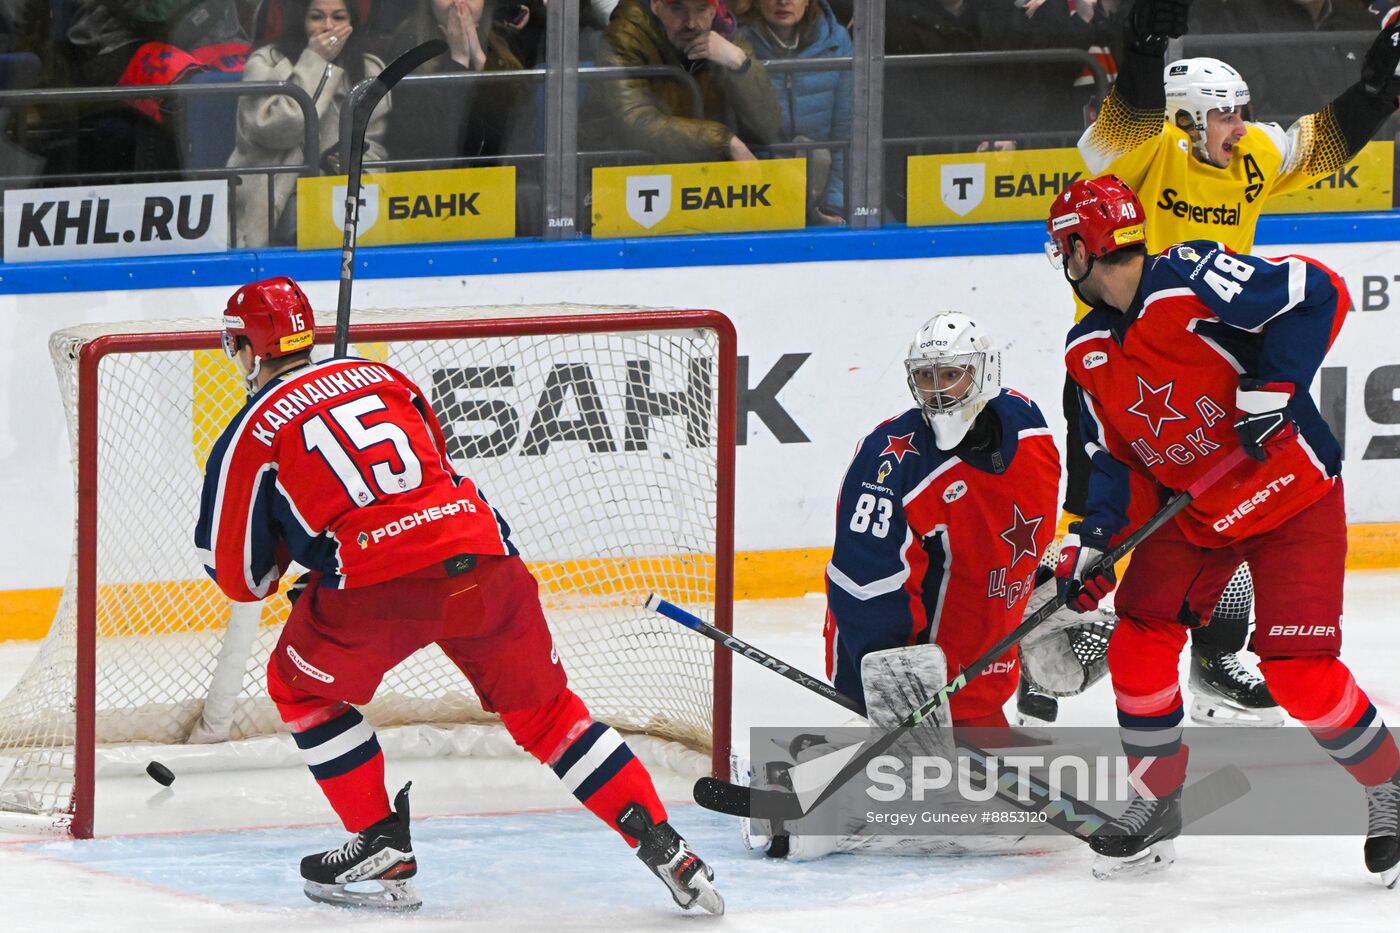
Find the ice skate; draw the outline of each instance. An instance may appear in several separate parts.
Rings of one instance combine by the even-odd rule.
[[[313,901],[344,907],[405,911],[418,909],[422,903],[412,879],[417,870],[410,839],[408,796],[411,781],[396,795],[394,813],[364,830],[339,848],[307,856],[301,861],[301,873],[305,881],[304,893]]]
[[[724,913],[724,901],[713,885],[714,872],[691,849],[682,837],[665,821],[654,823],[643,806],[633,803],[624,809],[617,822],[621,830],[639,841],[637,855],[666,886],[679,906],[687,910],[698,904],[705,911],[717,915]]]
[[[1193,722],[1206,725],[1235,726],[1277,726],[1283,724],[1283,714],[1262,679],[1244,668],[1235,652],[1200,652],[1193,649],[1189,682],[1192,693],[1190,715]]]
[[[1368,810],[1368,831],[1364,849],[1365,863],[1368,871],[1379,875],[1382,883],[1386,888],[1394,888],[1400,879],[1400,772],[1385,783],[1365,788]]]
[[[1040,691],[1023,675],[1020,679],[1016,700],[1016,726],[1044,726],[1054,724],[1058,714],[1058,698]]]
[[[1175,855],[1173,839],[1181,833],[1182,825],[1180,802],[1181,792],[1180,788],[1169,795],[1152,800],[1141,797],[1133,799],[1123,814],[1100,829],[1088,841],[1096,856],[1092,871],[1095,877],[1102,880],[1125,876],[1146,874],[1165,869],[1174,863]]]

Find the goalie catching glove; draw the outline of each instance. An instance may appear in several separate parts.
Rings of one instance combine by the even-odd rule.
[[[1054,697],[1069,697],[1082,693],[1107,674],[1106,652],[1109,639],[1117,623],[1116,614],[1101,608],[1084,614],[1065,606],[1027,635],[1020,645],[1020,656],[1025,678],[1039,691]],[[1028,603],[1026,613],[1031,616],[1050,598],[1053,591],[1036,589]],[[1053,573],[1043,566],[1039,572],[1049,577]],[[1044,582],[1038,575],[1037,583]]]
[[[1056,570],[1057,590],[1069,608],[1081,613],[1096,609],[1101,601],[1116,587],[1116,575],[1112,563],[1104,559],[1108,544],[1107,537],[1100,532],[1084,528],[1082,522],[1072,522],[1068,528],[1069,533],[1061,540],[1059,559]]]

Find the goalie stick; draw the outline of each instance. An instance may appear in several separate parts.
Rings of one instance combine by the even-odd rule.
[[[1028,811],[1045,814],[1047,824],[1084,842],[1113,818],[1092,805],[1063,793],[1057,796],[1044,783],[1027,775],[1020,785],[1028,801],[1014,791],[1018,779],[1007,775],[998,782],[996,796]],[[843,692],[722,630],[652,593],[646,603],[648,609],[657,612],[854,713],[865,715],[859,704]],[[747,787],[707,776],[696,781],[693,792],[696,802],[704,808],[730,815],[777,819],[797,819],[803,815],[796,793]],[[1228,764],[1185,787],[1181,799],[1183,826],[1195,821],[1241,797],[1250,789],[1249,781],[1238,767]],[[991,755],[953,731],[953,742],[985,776]]]
[[[1065,605],[1064,597],[1059,596],[1049,601],[969,665],[917,709],[913,711],[896,727],[865,746],[861,752],[850,759],[810,802],[800,799],[797,795],[780,792],[788,799],[780,807],[780,812],[758,814],[795,820],[812,811],[855,775],[864,771],[869,762],[885,752],[906,733],[930,716],[973,678],[999,659],[1009,649]],[[1199,495],[1246,458],[1243,446],[1233,449],[1188,488],[1174,496],[1121,543],[1107,552],[1094,567],[1104,563],[1115,564],[1184,509]]]
[[[341,263],[335,332],[334,355],[340,358],[347,353],[353,279],[353,267],[357,232],[364,143],[368,124],[374,110],[381,101],[402,78],[431,59],[447,51],[448,44],[440,39],[433,39],[411,48],[388,64],[374,79],[361,83],[353,88],[345,105],[351,109],[351,128],[346,164],[347,178]]]

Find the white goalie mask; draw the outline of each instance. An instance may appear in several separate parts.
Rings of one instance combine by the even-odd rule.
[[[1243,120],[1250,120],[1250,93],[1247,83],[1233,67],[1217,59],[1202,57],[1178,60],[1167,65],[1164,74],[1167,118],[1180,128],[1195,131],[1196,137],[1193,147],[1200,158],[1205,159],[1205,142],[1208,113],[1214,109],[1227,113],[1239,111]]]
[[[997,395],[1001,386],[1000,351],[977,323],[965,315],[957,312],[940,312],[920,328],[911,344],[905,364],[909,388],[934,434],[938,449],[950,450],[961,442],[988,401]]]

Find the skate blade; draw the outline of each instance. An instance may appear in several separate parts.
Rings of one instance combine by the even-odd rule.
[[[1190,719],[1197,724],[1221,727],[1269,727],[1282,726],[1285,721],[1280,707],[1269,707],[1253,709],[1247,709],[1231,705],[1218,700],[1214,701],[1201,698],[1193,698],[1190,711]]]
[[[1382,885],[1387,889],[1394,889],[1400,880],[1400,863],[1391,868],[1380,873],[1378,877]]]
[[[304,887],[304,894],[314,902],[350,909],[371,909],[395,911],[412,911],[421,907],[422,902],[411,879],[397,880],[379,880],[354,883],[359,885],[376,886],[371,890],[353,889],[346,885],[328,884],[306,881]]]
[[[725,911],[725,903],[722,897],[714,887],[711,881],[703,877],[695,880],[695,898],[686,909],[697,906],[712,915],[723,915]]]
[[[1172,840],[1165,840],[1154,844],[1136,855],[1125,858],[1116,858],[1105,856],[1096,856],[1092,870],[1095,878],[1099,880],[1110,880],[1125,877],[1142,876],[1164,870],[1172,865],[1175,860],[1174,844]]]

